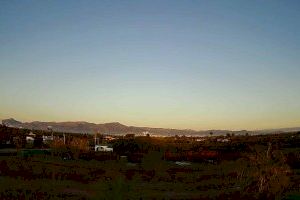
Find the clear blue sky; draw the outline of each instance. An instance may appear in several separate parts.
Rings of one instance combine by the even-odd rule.
[[[300,126],[300,2],[296,0],[228,1],[102,1],[67,1],[63,0],[51,1],[22,1],[2,0],[0,7],[0,118],[13,117],[20,120],[31,121],[87,121],[99,123],[118,121],[128,125],[179,128],[204,129],[252,129]]]

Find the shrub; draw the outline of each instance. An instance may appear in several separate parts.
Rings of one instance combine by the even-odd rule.
[[[260,152],[256,152],[256,156],[249,156],[250,161],[250,165],[245,169],[241,170],[238,175],[239,178],[243,178],[248,181],[248,186],[247,183],[245,188],[247,192],[253,192],[257,197],[261,198],[265,197],[269,199],[270,198],[280,198],[284,191],[288,187],[290,179],[288,175],[289,175],[291,171],[289,167],[285,162],[285,158],[279,150],[275,151],[271,151],[271,143],[267,151]]]

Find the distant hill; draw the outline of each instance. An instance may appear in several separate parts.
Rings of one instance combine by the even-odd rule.
[[[275,133],[279,133],[292,132],[296,132],[300,131],[300,127],[293,127],[289,128],[285,128],[271,129],[266,129],[255,131],[253,132],[258,133],[264,134]]]
[[[2,120],[2,123],[6,125],[11,127],[31,129],[40,130],[47,130],[50,126],[53,131],[75,133],[92,133],[99,132],[101,133],[122,135],[131,133],[138,134],[149,133],[150,135],[171,136],[179,135],[196,136],[206,136],[211,134],[209,133],[213,133],[213,135],[224,135],[228,134],[243,135],[247,133],[252,134],[262,134],[287,132],[291,132],[300,131],[300,127],[292,128],[273,129],[265,130],[251,131],[243,130],[239,131],[221,130],[215,130],[197,131],[188,129],[180,130],[176,129],[143,127],[127,126],[118,122],[106,123],[102,124],[98,124],[86,122],[41,122],[37,121],[31,122],[21,122],[11,118]]]
[[[55,131],[61,132],[80,133],[93,133],[97,132],[111,134],[129,134],[127,133],[141,134],[146,132],[153,135],[166,135],[164,136],[173,135],[195,135],[200,134],[204,135],[200,131],[188,130],[167,129],[163,128],[136,127],[132,126],[127,126],[117,122],[98,124],[86,122],[41,122],[37,121],[31,122],[21,122],[11,118],[9,119],[2,120],[2,123],[6,125],[11,127],[31,129],[42,130],[46,130],[50,127]]]

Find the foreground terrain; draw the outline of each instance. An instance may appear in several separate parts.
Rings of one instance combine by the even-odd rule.
[[[47,144],[36,142],[31,145],[15,143],[15,147],[3,144],[0,153],[0,199],[300,199],[300,133],[294,133],[253,136],[236,136],[196,138],[182,137],[155,138],[149,137],[120,137],[111,141],[100,141],[114,147],[114,152],[94,152],[92,148],[93,136],[77,135],[68,136],[66,141],[62,143],[58,133],[57,139]],[[8,132],[15,137],[26,133],[26,131],[12,130],[7,127],[1,127],[2,140],[4,141]]]

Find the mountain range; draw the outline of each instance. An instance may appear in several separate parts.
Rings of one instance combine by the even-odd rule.
[[[180,130],[178,129],[158,128],[144,127],[127,126],[117,122],[98,124],[81,121],[77,122],[42,122],[38,121],[28,122],[22,122],[11,118],[2,120],[2,124],[12,127],[29,129],[42,130],[46,130],[51,129],[58,132],[79,133],[89,133],[91,134],[96,132],[99,133],[114,135],[136,134],[145,134],[149,133],[150,135],[165,136],[185,135],[190,136],[204,136],[212,134],[215,135],[225,135],[229,133],[231,134],[233,133],[237,135],[243,135],[247,133],[252,134],[265,134],[274,133],[293,132],[300,131],[300,127],[262,130],[252,131],[243,130],[239,131],[221,130],[212,130],[198,131],[187,129]]]

